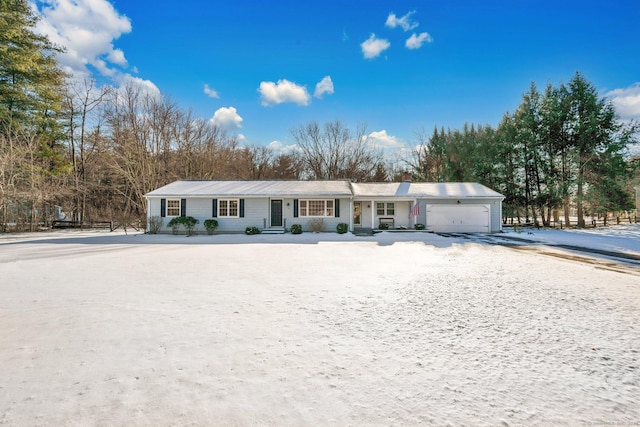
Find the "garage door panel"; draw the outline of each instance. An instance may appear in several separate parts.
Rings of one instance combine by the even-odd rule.
[[[427,221],[427,226],[435,232],[489,232],[490,227],[490,207],[487,205],[426,205]]]

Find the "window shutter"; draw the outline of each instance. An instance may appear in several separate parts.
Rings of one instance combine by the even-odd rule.
[[[186,216],[186,199],[181,199],[180,214],[182,217]]]
[[[244,199],[240,199],[239,202],[239,215],[240,217],[244,217]]]
[[[217,199],[212,199],[212,217],[215,218],[217,217],[218,209]]]
[[[335,215],[333,216],[337,217],[335,218],[340,217],[340,199],[335,199],[334,204],[334,209]]]
[[[299,201],[298,199],[294,199],[293,202],[293,217],[297,218],[298,216]]]
[[[160,216],[162,217],[166,217],[166,199],[164,198],[163,197],[160,201],[161,206],[160,207]]]

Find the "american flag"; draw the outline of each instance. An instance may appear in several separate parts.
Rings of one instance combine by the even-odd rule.
[[[416,217],[420,215],[419,203],[416,203],[411,210],[409,217]]]

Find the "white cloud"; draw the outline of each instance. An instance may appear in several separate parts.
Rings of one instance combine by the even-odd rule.
[[[94,66],[103,76],[112,76],[117,73],[116,67],[127,67],[127,61],[123,51],[114,47],[113,42],[123,34],[131,32],[132,28],[129,18],[118,13],[108,0],[40,0],[42,5],[39,11],[42,16],[36,27],[39,32],[48,36],[52,42],[66,48],[66,52],[59,55],[58,60],[65,70],[79,79],[90,75],[87,65]]]
[[[219,99],[219,95],[215,89],[210,88],[208,84],[205,84],[204,87],[204,93],[211,98]]]
[[[405,45],[408,49],[418,49],[422,46],[424,42],[431,43],[433,40],[431,36],[426,32],[423,32],[417,36],[415,32],[406,40]]]
[[[322,98],[325,93],[330,95],[334,93],[334,86],[332,80],[330,76],[325,76],[320,82],[316,84],[314,95],[314,97],[318,98]]]
[[[385,24],[387,27],[392,28],[399,26],[406,32],[418,27],[419,24],[416,22],[412,22],[411,17],[416,11],[411,11],[398,19],[394,12],[389,14]]]
[[[385,39],[378,39],[373,32],[368,40],[364,41],[361,45],[362,51],[365,59],[372,59],[380,55],[382,52],[390,47],[390,43]]]
[[[367,137],[367,142],[374,147],[378,149],[387,149],[385,150],[394,149],[392,150],[404,148],[405,146],[404,142],[400,139],[394,136],[387,134],[387,130],[385,130],[371,132]]]
[[[149,96],[154,98],[158,98],[162,95],[159,89],[154,83],[149,80],[145,80],[137,77],[132,76],[129,74],[125,74],[122,79],[122,87],[126,86],[130,86],[140,89],[141,94]]]
[[[236,108],[232,107],[222,107],[216,111],[210,121],[214,125],[226,131],[230,131],[238,129],[242,127],[242,123],[243,119],[237,112]]]
[[[286,145],[285,143],[278,141],[273,141],[266,146],[279,155],[284,155],[289,154],[293,152],[299,151],[298,145],[294,144]]]
[[[637,82],[628,87],[615,89],[605,94],[605,95],[612,103],[616,111],[622,120],[640,120],[640,82]]]
[[[311,97],[305,87],[284,79],[280,79],[277,83],[271,82],[261,82],[258,90],[262,98],[262,105],[265,106],[274,105],[289,102],[294,103],[298,105],[305,106],[310,103]]]

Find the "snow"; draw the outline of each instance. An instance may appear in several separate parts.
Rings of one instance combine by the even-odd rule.
[[[499,425],[626,425],[640,422],[640,270],[614,271],[571,259],[562,259],[485,243],[480,239],[451,238],[428,233],[381,233],[369,238],[335,234],[174,236],[96,232],[64,231],[0,237],[0,424],[13,425]],[[582,232],[536,230],[504,234],[546,243],[570,243],[640,254],[637,224]]]
[[[561,230],[544,229],[538,230],[533,229],[519,232],[512,232],[506,234],[510,236],[517,236],[525,239],[537,241],[542,243],[572,245],[590,248],[633,253],[640,253],[640,226],[637,224],[621,224],[619,225],[606,227],[583,229],[582,230],[576,229],[569,232]]]

